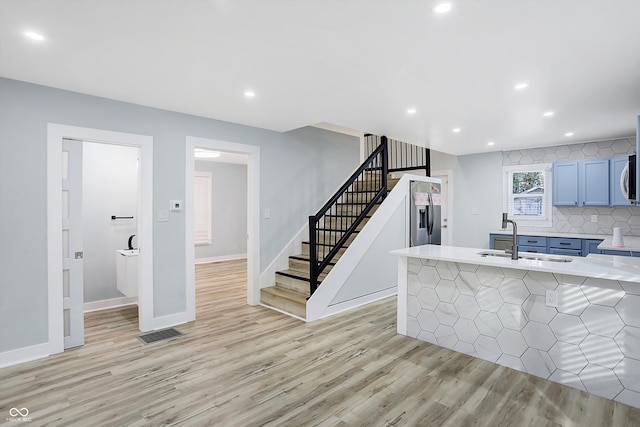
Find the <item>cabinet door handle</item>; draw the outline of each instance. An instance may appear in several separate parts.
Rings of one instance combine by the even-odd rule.
[[[571,245],[571,243],[567,242],[560,242],[560,245]]]

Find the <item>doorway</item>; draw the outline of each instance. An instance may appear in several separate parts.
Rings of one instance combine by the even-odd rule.
[[[435,171],[431,173],[431,177],[441,179],[442,206],[441,209],[441,228],[442,232],[441,237],[441,245],[448,246],[453,245],[452,224],[452,219],[451,212],[453,212],[452,207],[452,196],[453,192],[452,189],[453,185],[452,180],[452,170],[445,170],[443,171]]]
[[[49,355],[64,351],[65,330],[64,293],[63,227],[63,153],[64,140],[86,141],[135,147],[139,149],[139,169],[140,195],[138,202],[139,219],[137,228],[140,251],[139,258],[138,282],[139,330],[144,331],[153,329],[153,279],[152,210],[153,178],[152,164],[153,154],[153,138],[148,136],[55,124],[49,123],[47,131],[47,225],[48,249],[48,287]],[[81,248],[68,248],[76,260],[81,259],[83,255]],[[76,300],[74,309],[83,311],[83,301]]]
[[[259,285],[260,257],[259,259],[260,209],[259,197],[260,193],[260,147],[223,141],[187,136],[186,140],[185,189],[186,201],[185,205],[186,225],[185,230],[187,306],[187,317],[195,320],[195,267],[194,224],[194,189],[193,180],[195,172],[194,166],[195,162],[194,153],[196,148],[224,152],[241,154],[247,156],[247,304],[252,305],[258,305],[260,296]]]

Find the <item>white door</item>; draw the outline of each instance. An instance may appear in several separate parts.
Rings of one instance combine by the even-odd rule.
[[[441,245],[451,245],[451,233],[449,217],[448,211],[449,209],[449,174],[439,174],[437,175],[432,175],[433,178],[437,178],[441,179],[441,198],[442,202],[441,209]]]
[[[82,141],[67,139],[63,139],[62,166],[62,211],[63,283],[64,349],[84,345],[83,278],[82,213]]]

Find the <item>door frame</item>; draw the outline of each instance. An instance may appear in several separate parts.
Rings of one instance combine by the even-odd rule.
[[[453,246],[453,229],[452,225],[453,221],[453,171],[449,169],[445,170],[432,171],[431,174],[432,177],[446,177],[447,181],[447,189],[448,191],[446,203],[447,202],[448,215],[447,218],[447,229],[446,229],[448,244],[449,246]]]
[[[138,198],[138,240],[140,249],[139,256],[139,285],[138,300],[139,330],[144,331],[153,330],[153,208],[152,204],[153,194],[153,137],[149,136],[49,123],[47,127],[47,221],[48,297],[48,336],[49,354],[64,352],[63,292],[62,275],[62,147],[64,138],[93,142],[131,146],[139,148],[139,182],[140,194]]]
[[[259,282],[260,270],[260,146],[242,144],[199,137],[186,136],[185,165],[185,232],[187,316],[191,319],[195,319],[195,259],[194,236],[194,196],[193,181],[195,164],[194,153],[195,148],[199,148],[244,154],[248,155],[247,174],[247,304],[252,305],[260,305],[260,286]]]

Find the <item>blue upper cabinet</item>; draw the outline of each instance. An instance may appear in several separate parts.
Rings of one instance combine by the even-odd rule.
[[[579,162],[579,205],[584,206],[608,206],[610,203],[610,188],[609,159],[597,159],[595,160],[585,160]]]
[[[623,194],[621,188],[620,181],[623,170],[628,162],[628,156],[626,155],[610,158],[610,186],[611,206],[628,206],[631,204]]]
[[[578,161],[554,162],[553,165],[553,206],[578,206]]]

